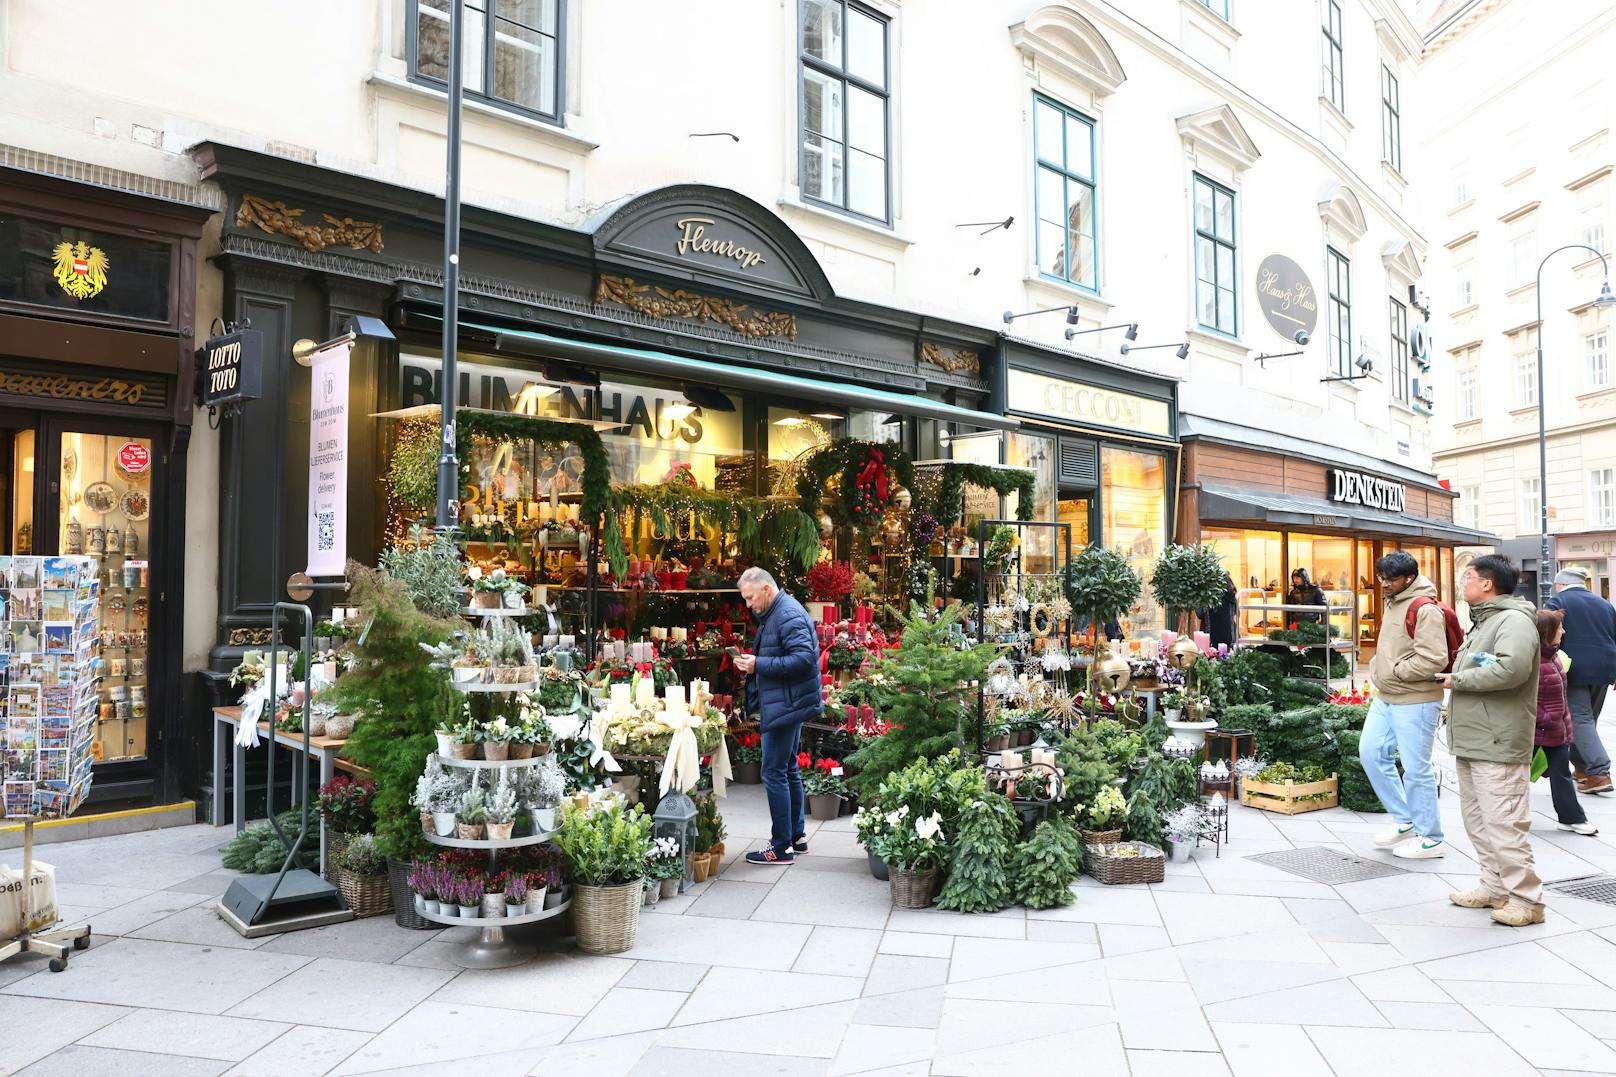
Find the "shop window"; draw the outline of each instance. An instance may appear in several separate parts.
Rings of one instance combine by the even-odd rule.
[[[1329,336],[1329,355],[1331,376],[1348,377],[1352,372],[1351,292],[1350,259],[1332,247],[1327,247],[1327,276],[1328,288],[1327,329]]]
[[[1383,160],[1397,172],[1402,173],[1401,142],[1401,112],[1399,83],[1389,66],[1382,63],[1381,81],[1383,108]]]
[[[1096,209],[1095,128],[1093,120],[1048,98],[1037,96],[1034,101],[1035,193],[1037,223],[1036,258],[1041,273],[1090,290],[1098,290]]]
[[[1340,111],[1345,115],[1342,10],[1339,0],[1325,0],[1322,30],[1323,36],[1323,95]]]
[[[1166,544],[1166,458],[1160,454],[1103,446],[1101,452],[1103,540],[1108,547],[1119,548],[1137,573],[1148,580],[1156,559]],[[1164,612],[1150,597],[1148,585],[1137,607],[1121,621],[1124,632],[1128,639],[1164,627]]]
[[[1236,300],[1237,285],[1234,192],[1197,174],[1194,178],[1194,211],[1197,320],[1201,326],[1233,336],[1238,334]]]
[[[1405,306],[1395,299],[1389,299],[1389,315],[1392,393],[1394,401],[1408,405],[1410,388],[1409,373],[1409,336],[1407,310]]]
[[[888,22],[872,11],[844,0],[802,0],[800,9],[801,137],[800,186],[805,199],[886,224],[890,222],[890,79]]]
[[[1609,388],[1611,383],[1609,366],[1608,331],[1604,329],[1583,336],[1585,387],[1589,392]]]
[[[1277,601],[1283,589],[1283,548],[1281,532],[1240,529],[1221,529],[1202,527],[1202,542],[1217,552],[1238,588],[1262,591]]]
[[[1005,436],[1005,464],[1027,468],[1034,473],[1036,481],[1036,498],[1032,520],[1047,522],[1056,518],[1055,438],[1008,432]],[[1066,562],[1068,550],[1064,540],[1069,537],[1070,552],[1074,554],[1087,544],[1087,519],[1080,534],[1075,527],[1067,537],[1056,528],[1044,527],[1026,529],[1023,534],[1024,559],[1028,571],[1054,571],[1057,566]],[[1019,496],[1014,494],[1006,498],[1003,505],[1004,519],[1016,518]]]
[[[564,0],[466,0],[462,25],[463,78],[466,95],[559,124],[563,115],[560,39]],[[449,76],[450,0],[409,0],[410,70],[413,79],[443,88]]]
[[[1608,468],[1601,468],[1590,471],[1590,526],[1605,528],[1616,526],[1616,469]]]
[[[1305,569],[1310,580],[1324,592],[1327,604],[1334,606],[1354,606],[1358,581],[1354,571],[1354,540],[1346,537],[1289,533],[1288,538],[1289,572]],[[1354,624],[1352,613],[1331,613],[1329,619],[1342,639],[1348,638]],[[1287,602],[1296,601],[1290,594],[1290,581],[1286,578]]]

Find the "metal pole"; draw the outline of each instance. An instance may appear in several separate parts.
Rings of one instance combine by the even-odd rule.
[[[444,250],[442,361],[441,367],[440,452],[438,471],[436,524],[440,529],[458,527],[459,464],[456,451],[457,361],[458,284],[460,229],[461,122],[463,95],[463,63],[462,44],[464,0],[450,0],[450,14]]]

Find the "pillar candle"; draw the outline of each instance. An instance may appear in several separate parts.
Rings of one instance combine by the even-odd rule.
[[[650,636],[653,641],[665,641],[668,637],[668,630],[664,627],[652,627],[650,630]]]
[[[542,646],[546,648],[553,648],[557,646],[559,642],[559,635],[553,634],[545,634],[542,638]]]
[[[576,636],[569,634],[561,634],[558,640],[558,646],[563,649],[573,649],[576,645]]]
[[[1032,764],[1054,766],[1054,753],[1048,749],[1034,748],[1031,750]]]
[[[671,630],[673,639],[680,642],[688,642],[687,628],[682,627],[676,627]]]
[[[670,715],[682,715],[688,713],[688,707],[684,687],[679,685],[670,685],[665,688],[665,707]]]
[[[1210,649],[1210,637],[1208,633],[1200,631],[1196,631],[1193,635],[1194,641],[1198,649],[1205,651]]]
[[[535,587],[533,592],[534,598],[534,602],[541,607],[548,606],[548,586],[542,584]]]
[[[615,716],[620,716],[628,713],[632,708],[632,687],[629,683],[616,682],[610,685],[611,700],[610,705],[610,713]]]
[[[1169,630],[1164,630],[1160,632],[1159,643],[1162,652],[1167,652],[1177,640],[1177,633]]]
[[[654,708],[656,700],[654,680],[648,675],[644,675],[636,682],[635,705],[641,709]]]
[[[1013,771],[1023,767],[1023,757],[1020,753],[1012,751],[1003,751],[1000,757],[1001,766],[1006,769]]]

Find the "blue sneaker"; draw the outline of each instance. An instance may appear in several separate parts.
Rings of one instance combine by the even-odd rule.
[[[792,849],[786,848],[777,850],[771,846],[760,850],[755,850],[747,853],[745,858],[748,863],[770,866],[778,866],[789,865],[794,862],[794,853]]]
[[[799,855],[806,854],[809,850],[808,841],[805,834],[797,837],[793,840],[792,849],[793,853]]]

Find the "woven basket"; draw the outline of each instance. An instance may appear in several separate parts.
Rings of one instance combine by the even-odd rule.
[[[1110,845],[1121,841],[1123,832],[1120,828],[1106,831],[1100,831],[1080,830],[1082,842],[1085,846],[1094,845]]]
[[[583,952],[591,954],[617,954],[631,949],[636,939],[643,896],[643,881],[637,880],[630,883],[609,887],[575,885],[572,910],[578,947]]]
[[[336,870],[336,883],[344,899],[354,913],[356,918],[365,918],[384,914],[393,911],[394,901],[387,872],[371,875],[360,875],[339,866]],[[413,900],[408,904],[413,911]]]
[[[931,904],[938,878],[938,870],[935,866],[921,871],[917,871],[888,867],[888,877],[892,907],[914,909],[926,908]]]
[[[1165,858],[1159,849],[1144,843],[1127,842],[1103,845],[1090,845],[1085,848],[1084,870],[1099,882],[1109,885],[1163,882]],[[1143,855],[1126,857],[1111,855],[1117,848],[1132,848],[1140,850]]]
[[[413,893],[408,883],[409,863],[388,859],[388,880],[395,922],[401,928],[416,930],[439,930],[442,925],[427,920],[416,911]]]
[[[350,835],[328,829],[326,835],[326,867],[324,875],[328,882],[337,882],[338,865],[350,841]]]

